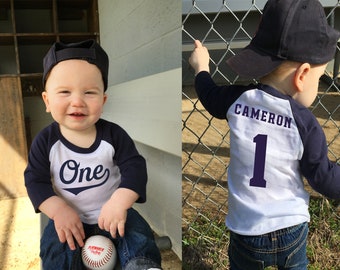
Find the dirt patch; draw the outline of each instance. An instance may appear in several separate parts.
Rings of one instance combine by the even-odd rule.
[[[4,270],[16,269],[25,270],[38,270],[40,266],[40,261],[38,256],[39,252],[40,228],[40,224],[39,215],[34,214],[33,206],[26,196],[22,198],[3,200],[0,201],[0,212],[1,216],[0,225],[1,230],[0,233],[1,244],[0,255],[0,268]]]

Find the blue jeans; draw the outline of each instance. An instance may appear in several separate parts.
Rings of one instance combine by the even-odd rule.
[[[229,258],[231,270],[262,270],[266,267],[271,266],[278,266],[279,270],[307,270],[308,261],[306,253],[306,249],[308,232],[308,223],[306,222],[301,224],[266,234],[257,236],[244,236],[231,232],[230,233]]]
[[[129,209],[125,226],[125,233],[124,237],[118,237],[114,240],[110,235],[110,233],[100,229],[97,224],[95,225],[83,224],[86,237],[87,238],[93,235],[103,235],[111,239],[115,245],[119,259],[120,264],[123,270],[147,269],[153,267],[160,268],[161,262],[161,257],[160,252],[155,243],[153,234],[148,224],[137,211],[133,209]],[[41,239],[40,251],[40,255],[43,265],[43,269],[50,270],[82,270],[84,269],[81,258],[81,250],[79,247],[74,251],[70,250],[67,243],[61,243],[56,232],[53,220],[49,220],[49,222],[45,229]]]

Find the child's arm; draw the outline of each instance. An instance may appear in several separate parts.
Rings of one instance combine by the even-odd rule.
[[[195,48],[192,53],[190,59],[189,57],[189,62],[195,71],[195,75],[197,75],[199,72],[204,71],[210,72],[209,65],[209,53],[206,47],[202,46],[202,44],[200,41],[196,40],[195,41]]]
[[[76,248],[74,240],[76,240],[80,247],[84,246],[85,235],[82,223],[76,211],[65,202],[64,200],[57,196],[52,196],[44,201],[39,207],[39,210],[48,216],[49,218],[54,220],[55,229],[56,229],[60,242],[64,243],[67,242],[71,250],[75,250]]]
[[[118,188],[113,194],[109,200],[104,204],[101,210],[98,220],[98,225],[100,228],[109,232],[114,239],[117,235],[117,231],[120,236],[123,237],[125,232],[125,224],[127,216],[127,210],[132,207],[139,197],[137,193],[129,189],[125,188]]]

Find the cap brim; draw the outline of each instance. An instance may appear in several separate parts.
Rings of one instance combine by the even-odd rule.
[[[251,45],[249,45],[243,49],[237,54],[227,60],[227,64],[241,77],[247,79],[258,79],[268,74],[277,68],[284,60],[276,57],[271,56],[265,53],[254,50]]]

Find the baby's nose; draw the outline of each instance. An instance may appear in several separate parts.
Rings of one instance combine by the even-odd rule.
[[[72,98],[71,105],[74,106],[78,106],[76,107],[83,106],[84,106],[85,103],[83,97],[80,95],[73,95]]]

